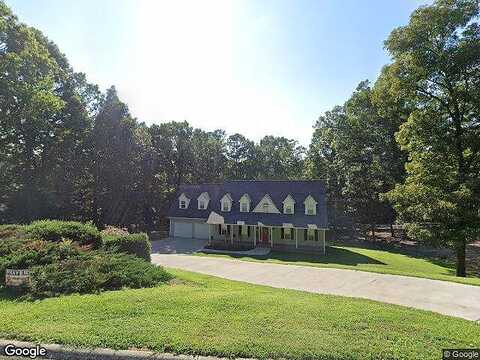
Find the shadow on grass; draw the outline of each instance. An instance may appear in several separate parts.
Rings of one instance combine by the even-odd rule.
[[[22,296],[23,294],[18,291],[6,287],[0,286],[0,300],[20,301],[24,300],[23,299]]]
[[[333,247],[327,247],[326,251],[326,255],[321,254],[288,252],[273,251],[266,255],[259,256],[243,255],[229,255],[229,257],[241,259],[246,257],[261,260],[273,260],[285,262],[305,262],[321,264],[333,264],[355,266],[362,264],[367,264],[386,265],[386,264],[373,258],[345,249]]]
[[[335,241],[334,246],[344,246],[353,248],[375,250],[387,252],[406,256],[412,258],[424,260],[430,263],[445,268],[445,275],[456,276],[455,261],[447,256],[440,256],[435,253],[436,248],[432,248],[428,251],[414,247],[409,249],[399,247],[394,244],[378,243],[371,243],[365,242],[361,244],[336,242]]]

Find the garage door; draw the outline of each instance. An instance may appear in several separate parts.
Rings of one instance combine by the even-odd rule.
[[[192,230],[192,223],[174,222],[174,237],[180,237],[191,238],[193,237]]]
[[[209,226],[208,224],[196,223],[194,225],[194,234],[195,238],[202,239],[208,239],[209,237]]]

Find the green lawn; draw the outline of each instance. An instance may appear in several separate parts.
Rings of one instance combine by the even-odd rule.
[[[358,270],[372,272],[420,277],[461,283],[480,286],[480,278],[476,277],[460,278],[455,276],[455,271],[454,264],[450,264],[445,262],[428,258],[416,257],[397,252],[369,249],[356,247],[330,246],[326,250],[326,255],[316,254],[309,254],[273,251],[269,255],[256,257],[218,254],[208,254],[198,253],[199,256],[217,256],[252,261],[302,265],[306,266],[340,268]]]
[[[59,343],[85,347],[138,348],[195,354],[268,358],[326,359],[439,359],[442,348],[470,348],[478,346],[480,327],[477,323],[418,310],[366,300],[324,295],[259,286],[176,270],[169,270],[179,278],[174,285],[163,285],[155,288],[107,292],[97,295],[73,295],[30,302],[11,300],[4,295],[0,300],[0,338],[14,339]]]

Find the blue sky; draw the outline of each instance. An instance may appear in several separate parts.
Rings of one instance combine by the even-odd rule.
[[[194,126],[209,130],[221,128],[230,133],[239,132],[256,141],[267,134],[294,138],[307,147],[310,140],[313,125],[320,114],[338,104],[342,104],[362,79],[375,80],[382,66],[388,62],[388,56],[383,49],[383,42],[393,28],[406,24],[412,11],[428,0],[311,0],[249,0],[239,1],[217,0],[188,1],[182,0],[88,0],[76,1],[54,0],[5,0],[21,20],[40,29],[66,54],[75,70],[85,72],[91,82],[97,83],[102,89],[115,85],[134,116],[148,124],[176,120],[187,120]]]

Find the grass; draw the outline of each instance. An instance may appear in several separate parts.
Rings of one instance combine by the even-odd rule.
[[[430,312],[365,300],[279,289],[226,280],[214,277],[176,270],[168,270],[178,277],[176,283],[155,288],[106,292],[96,295],[74,295],[29,302],[0,297],[0,338],[67,344],[84,347],[106,347],[118,349],[136,348],[181,353],[239,357],[313,359],[439,359],[442,348],[471,348],[477,346],[480,338],[480,325],[474,322],[440,315]]]
[[[265,256],[252,256],[217,254],[208,254],[198,253],[195,255],[204,256],[214,256],[239,259],[248,261],[265,262],[300,265],[318,267],[339,268],[389,274],[427,278],[480,286],[480,278],[476,277],[471,277],[463,278],[455,276],[455,269],[453,264],[447,262],[429,258],[425,258],[399,252],[370,249],[355,247],[333,246],[326,247],[326,255],[285,252],[273,251],[269,254]]]

